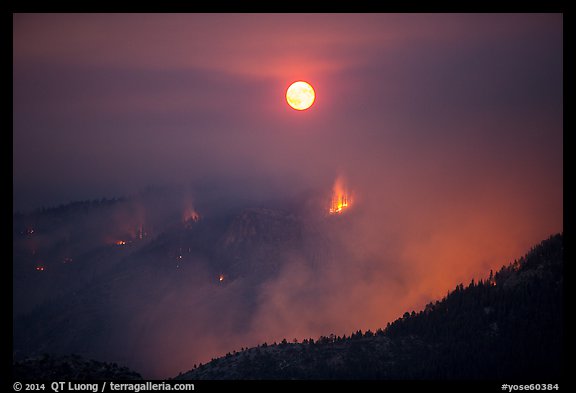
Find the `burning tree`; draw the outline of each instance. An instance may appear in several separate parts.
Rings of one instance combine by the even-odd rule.
[[[338,177],[335,182],[333,189],[331,202],[329,210],[329,214],[340,214],[351,205],[351,199],[348,191],[345,186],[342,178]]]
[[[194,209],[190,207],[185,209],[183,216],[183,221],[186,228],[190,228],[192,225],[200,220],[200,216],[198,212]]]

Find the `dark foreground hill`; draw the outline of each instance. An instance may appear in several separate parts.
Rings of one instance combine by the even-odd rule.
[[[140,380],[143,378],[139,374],[125,367],[112,363],[108,363],[85,359],[77,355],[65,356],[54,356],[45,355],[35,358],[31,358],[21,361],[15,362],[13,366],[13,379],[16,380],[127,380]]]
[[[296,343],[264,344],[216,359],[178,376],[177,379],[446,379],[513,379],[525,381],[557,381],[563,374],[563,236],[559,234],[551,237],[532,249],[528,254],[485,279],[465,286],[461,284],[440,301],[429,303],[420,313],[408,312],[382,330],[355,333],[344,337],[332,336]]]

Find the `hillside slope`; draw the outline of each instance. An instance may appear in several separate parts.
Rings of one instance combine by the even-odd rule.
[[[460,284],[442,300],[429,304],[419,313],[406,313],[400,318],[377,332],[357,332],[348,337],[321,337],[316,342],[312,339],[297,343],[264,344],[216,359],[180,375],[175,379],[449,379],[493,379],[518,378],[524,381],[556,381],[562,376],[563,330],[563,236],[559,234],[551,237],[532,249],[528,254],[485,279],[465,286]]]
[[[174,354],[181,350],[181,339],[191,333],[206,343],[214,336],[227,336],[247,330],[257,310],[260,292],[275,279],[287,263],[296,258],[312,270],[329,248],[314,220],[280,208],[215,208],[197,211],[187,207],[182,214],[179,204],[163,203],[162,195],[145,198],[83,202],[15,216],[13,226],[13,288],[13,358],[18,361],[47,354],[58,356],[77,354],[87,358],[124,364],[146,376],[166,377],[178,370],[171,362],[176,362]],[[214,339],[212,344],[197,351],[206,351],[218,343]],[[157,205],[166,206],[160,214]]]

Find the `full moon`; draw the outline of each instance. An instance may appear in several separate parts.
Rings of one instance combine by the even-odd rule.
[[[311,85],[306,82],[302,81],[297,81],[290,85],[286,93],[286,99],[289,105],[296,110],[300,111],[308,109],[314,102],[315,98],[315,92]]]

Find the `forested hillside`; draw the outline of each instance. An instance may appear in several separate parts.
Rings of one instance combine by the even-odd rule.
[[[467,285],[460,284],[444,298],[428,305],[420,312],[407,312],[400,318],[375,332],[358,332],[342,337],[332,335],[298,342],[265,343],[257,347],[234,352],[178,376],[179,379],[494,379],[515,378],[552,381],[562,376],[563,333],[563,236],[558,234],[542,242],[524,256],[477,282],[473,280]]]

